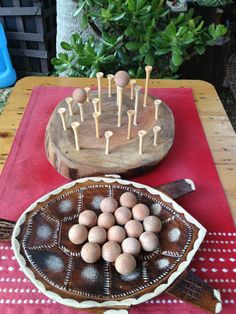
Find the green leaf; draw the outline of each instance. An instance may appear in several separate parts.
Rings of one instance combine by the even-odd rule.
[[[174,64],[173,64],[172,60],[170,63],[170,67],[171,71],[175,73],[175,71],[176,73],[179,68],[179,66],[177,66]]]
[[[69,44],[66,42],[62,41],[61,43],[61,47],[65,50],[70,51],[73,49],[70,44]]]
[[[139,65],[137,72],[137,78],[142,77],[142,76],[144,72],[143,68],[140,66]]]
[[[58,55],[59,59],[63,60],[64,62],[68,61],[68,57],[67,53],[59,53]]]
[[[206,49],[204,46],[197,46],[196,49],[197,53],[200,55],[204,54]]]
[[[88,18],[87,14],[83,14],[80,24],[81,30],[85,30],[88,26]]]
[[[172,54],[172,58],[171,60],[174,65],[178,67],[182,64],[183,60],[182,56],[178,53],[173,52]]]
[[[102,42],[100,43],[99,43],[97,51],[97,56],[100,57],[105,53],[106,49],[106,47],[104,43]]]
[[[134,12],[136,9],[135,0],[127,0],[128,7],[129,11]]]
[[[150,51],[146,56],[144,61],[145,63],[145,64],[153,66],[155,62],[155,60],[153,55]]]
[[[142,45],[139,50],[139,51],[142,55],[146,55],[148,53],[149,49],[150,49],[149,44],[145,43],[147,44]]]
[[[125,52],[121,49],[123,48],[120,48],[116,50],[116,54],[121,64],[126,65],[128,65],[130,61],[128,56],[127,53],[123,53]]]
[[[77,9],[74,14],[73,16],[76,17],[82,10],[85,4],[85,2],[83,2]]]
[[[124,46],[128,49],[126,50],[133,51],[138,50],[140,48],[141,44],[138,42],[131,41],[129,42]]]
[[[146,1],[144,0],[136,0],[136,6],[137,10],[140,10],[144,5]]]
[[[116,58],[115,57],[114,55],[110,55],[105,57],[104,57],[102,61],[102,63],[109,63],[114,62]]]
[[[184,19],[185,15],[182,11],[178,16],[176,20],[176,23],[181,23]]]
[[[113,21],[118,21],[122,19],[126,14],[126,12],[124,12],[120,14],[111,18],[110,20]]]
[[[175,37],[176,33],[176,25],[175,27],[174,23],[170,23],[166,28],[164,32],[170,39],[173,39]]]
[[[107,45],[111,47],[113,47],[116,43],[117,39],[114,37],[109,35],[108,33],[104,32],[103,31],[101,40]]]
[[[169,53],[171,50],[171,48],[160,48],[156,50],[155,54],[159,56]]]
[[[77,61],[78,63],[79,64],[83,66],[91,66],[93,64],[94,58],[93,60],[90,56],[88,57],[79,57]]]
[[[52,58],[51,60],[51,64],[55,66],[58,66],[63,64],[65,62],[60,59],[56,58]]]

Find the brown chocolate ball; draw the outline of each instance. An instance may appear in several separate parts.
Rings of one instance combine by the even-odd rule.
[[[82,88],[78,88],[74,90],[72,96],[74,101],[78,103],[82,103],[86,101],[87,97],[87,95],[84,89]]]
[[[128,85],[130,80],[130,78],[129,74],[125,71],[119,71],[115,74],[114,78],[115,84],[119,86],[120,87],[124,87]]]

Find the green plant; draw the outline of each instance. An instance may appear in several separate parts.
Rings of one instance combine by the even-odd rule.
[[[228,4],[233,3],[233,1],[231,0],[194,0],[190,1],[200,6],[213,7],[215,7],[224,6]]]
[[[173,77],[178,70],[183,61],[190,58],[195,54],[203,54],[207,45],[212,45],[220,37],[226,35],[227,29],[222,25],[204,27],[204,23],[200,17],[193,17],[194,10],[190,10],[186,13],[181,13],[175,17],[171,17],[169,10],[164,7],[164,0],[105,0],[101,1],[97,0],[78,0],[78,8],[75,14],[78,14],[83,11],[81,22],[81,29],[92,28],[94,35],[85,40],[81,38],[78,34],[73,34],[70,43],[62,42],[61,46],[67,52],[58,54],[57,58],[52,58],[52,63],[55,67],[56,73],[58,74],[64,71],[68,76],[95,76],[96,71],[102,71],[106,74],[122,69],[126,69],[132,77],[144,77],[144,66],[148,64],[153,66],[152,77]]]

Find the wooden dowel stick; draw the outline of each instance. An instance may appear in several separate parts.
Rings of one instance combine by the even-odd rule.
[[[153,145],[156,146],[157,146],[157,141],[158,135],[159,131],[160,133],[161,127],[157,126],[154,126],[153,129],[154,136]]]
[[[98,140],[99,136],[99,118],[101,114],[98,112],[94,112],[93,115],[95,122],[96,137]]]
[[[107,75],[108,81],[108,97],[111,98],[112,96],[112,82],[114,78],[114,75],[110,74]]]
[[[143,106],[145,107],[147,106],[147,102],[148,88],[149,84],[150,74],[152,70],[152,66],[146,66],[145,68],[146,74],[145,89],[144,97],[144,101]]]
[[[117,86],[118,92],[118,122],[117,127],[121,127],[121,120],[122,110],[123,94],[123,87]]]
[[[144,130],[140,130],[139,132],[138,130],[139,142],[139,155],[142,155],[143,153],[143,144],[144,136],[148,133]]]
[[[158,115],[159,107],[161,103],[161,100],[157,99],[154,101],[155,109],[155,120],[158,120]]]
[[[141,86],[137,85],[136,85],[134,89],[135,91],[135,107],[134,109],[135,111],[133,124],[137,126],[137,121],[138,109],[139,99],[139,95],[141,88]]]
[[[68,104],[69,111],[69,115],[72,116],[73,114],[72,110],[72,106],[73,98],[71,97],[67,97],[66,100],[67,106]]]
[[[127,136],[127,140],[130,140],[131,136],[132,120],[135,113],[135,111],[133,110],[129,110],[127,111],[128,119],[128,127]]]
[[[106,140],[106,145],[105,154],[108,155],[110,150],[110,138],[112,137],[113,133],[112,131],[107,131],[104,133]]]
[[[84,120],[83,104],[82,103],[78,103],[79,108],[80,112],[80,117],[82,123]]]
[[[136,84],[136,80],[132,79],[131,81],[130,79],[131,92],[130,99],[133,100],[134,98],[134,88]]]
[[[78,122],[73,122],[72,121],[71,126],[74,132],[75,142],[76,147],[76,151],[79,151],[80,149],[78,137],[78,129],[80,125],[80,123]]]
[[[63,130],[66,131],[67,127],[66,129],[66,125],[65,116],[66,110],[63,106],[63,108],[59,108],[58,111],[58,112],[60,115],[63,127]]]
[[[103,72],[99,72],[97,73],[96,74],[96,75],[98,83],[98,90],[99,106],[99,112],[101,115],[102,107],[102,92],[101,94],[102,88],[102,79],[104,75]]]
[[[91,88],[89,87],[85,87],[84,89],[87,95],[87,97],[86,101],[89,102],[90,100],[90,94]]]

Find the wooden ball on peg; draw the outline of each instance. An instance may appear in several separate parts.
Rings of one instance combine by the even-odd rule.
[[[96,137],[98,140],[99,136],[99,117],[102,115],[98,112],[94,112],[93,115],[95,122]]]
[[[131,88],[131,92],[130,99],[133,100],[134,98],[134,88],[136,84],[136,80],[132,79],[130,81]]]
[[[162,102],[160,99],[156,99],[155,101],[154,99],[155,111],[155,120],[158,120],[158,113],[159,107]]]
[[[111,131],[107,131],[104,133],[106,140],[106,145],[105,154],[108,155],[109,153],[110,143],[110,139],[113,135],[113,132]]]
[[[91,88],[89,87],[85,87],[84,89],[86,93],[87,96],[86,101],[89,102],[90,100],[90,94]]]
[[[130,78],[129,74],[125,71],[121,70],[123,71],[119,71],[115,74],[114,79],[116,85],[120,87],[125,87],[129,84]]]
[[[128,127],[127,136],[127,140],[130,140],[131,136],[131,132],[132,122],[133,117],[135,113],[135,111],[133,110],[129,110],[127,111],[128,119]]]
[[[127,86],[130,80],[129,74],[125,71],[118,71],[115,75],[114,80],[117,87],[117,95],[118,113],[118,121],[117,126],[120,127],[121,125],[121,118],[123,99],[123,90],[125,86]]]
[[[139,141],[139,155],[142,155],[143,153],[143,143],[144,137],[147,133],[146,130],[140,130],[138,131]]]
[[[110,98],[112,95],[112,82],[114,78],[114,75],[113,74],[109,74],[107,75],[108,81],[108,97]]]
[[[72,116],[73,114],[72,110],[72,106],[73,98],[71,97],[67,97],[66,100],[67,106],[68,104],[69,111],[69,115]]]
[[[147,100],[148,88],[149,84],[150,74],[152,70],[152,66],[149,66],[149,65],[145,67],[146,77],[145,85],[144,100],[143,106],[146,107],[147,105]]]
[[[92,102],[94,106],[94,112],[98,112],[99,110],[98,106],[99,104],[99,98],[94,98],[93,97]]]
[[[86,101],[87,97],[86,91],[82,88],[78,88],[74,90],[72,96],[74,100],[75,103],[84,103]]]
[[[72,121],[71,126],[74,132],[75,141],[76,147],[76,151],[79,151],[80,149],[78,137],[78,129],[80,125],[80,123],[78,122],[73,122]]]
[[[134,120],[133,124],[137,126],[137,118],[138,112],[139,96],[141,88],[141,86],[137,85],[134,87],[135,93],[135,109],[134,107],[135,112],[134,116]]]
[[[154,126],[153,129],[154,136],[153,145],[156,146],[157,146],[157,140],[159,131],[160,133],[161,127],[159,126]]]
[[[60,115],[63,127],[63,130],[66,131],[66,124],[65,117],[66,109],[64,108],[60,108],[59,107],[58,112]]]

